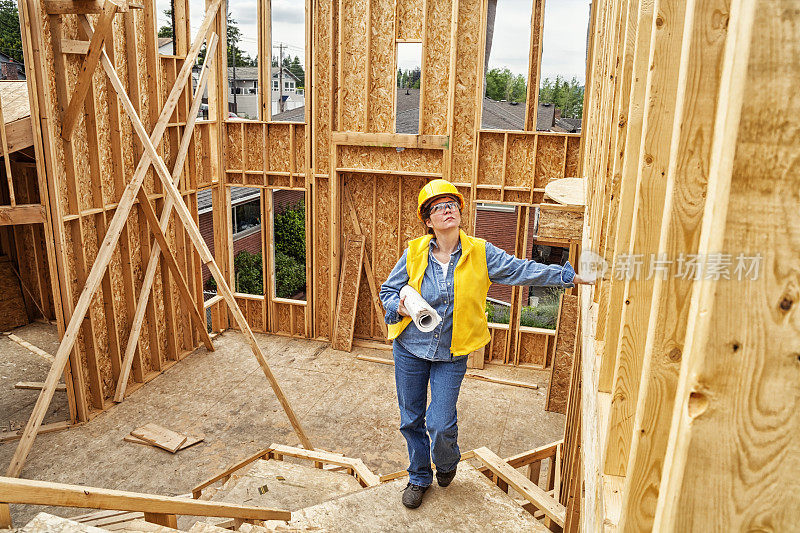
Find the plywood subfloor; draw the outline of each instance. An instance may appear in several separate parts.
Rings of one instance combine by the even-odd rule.
[[[238,332],[226,332],[214,340],[216,352],[207,352],[203,347],[82,427],[38,436],[21,477],[168,495],[184,494],[201,481],[275,442],[295,446],[300,444],[245,340]],[[399,412],[396,402],[394,366],[357,360],[357,354],[391,358],[390,352],[355,347],[353,354],[332,350],[326,342],[256,334],[259,343],[314,446],[362,459],[377,475],[404,469],[408,462],[405,442],[399,431]],[[564,416],[543,411],[548,372],[492,366],[486,372],[499,377],[540,384],[535,390],[465,379],[458,404],[460,445],[464,452],[484,445],[504,457],[563,438]],[[131,430],[151,421],[174,431],[206,437],[203,442],[174,454],[152,447],[122,441]],[[25,524],[40,508],[11,506],[15,524]],[[17,443],[0,444],[0,465],[8,465]],[[54,354],[55,331],[50,346],[42,338],[33,343]],[[48,508],[51,513],[68,516],[82,513],[78,510]]]
[[[523,509],[510,497],[469,464],[461,464],[455,480],[445,489],[435,484],[426,492],[422,505],[416,510],[405,509],[399,497],[406,484],[407,479],[399,479],[295,512],[289,525],[345,533],[379,532],[388,531],[426,532],[436,531],[471,532],[547,531],[533,516]]]

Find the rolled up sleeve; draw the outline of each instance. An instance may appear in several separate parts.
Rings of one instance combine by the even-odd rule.
[[[386,312],[384,321],[388,324],[394,324],[400,322],[402,317],[398,312],[399,303],[400,299],[399,292],[409,281],[406,264],[408,250],[406,249],[386,280],[381,286],[379,294],[382,304]]]
[[[568,288],[573,286],[574,270],[568,261],[564,266],[556,265],[547,265],[530,260],[520,259],[487,242],[486,251],[487,266],[490,280],[494,283],[514,285],[554,286]]]

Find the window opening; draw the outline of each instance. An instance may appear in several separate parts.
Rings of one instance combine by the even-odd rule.
[[[175,55],[175,45],[174,41],[175,33],[174,8],[172,0],[156,0],[157,22],[158,30],[157,34],[158,40],[157,44],[158,48],[158,53],[162,55]]]
[[[484,95],[482,109],[481,129],[524,130],[530,45],[532,0],[499,0],[488,2],[487,25],[484,74]]]
[[[272,121],[305,122],[305,3],[288,0],[273,0],[271,4],[271,26],[272,48],[271,75],[272,82],[271,101]]]
[[[263,240],[262,228],[261,189],[244,187],[231,187],[232,239],[234,262],[234,274],[237,292],[254,295],[264,295],[262,246]]]
[[[249,89],[258,78],[259,63],[258,50],[258,12],[256,3],[240,2],[226,3],[228,7],[227,20],[227,52],[229,96],[228,100],[229,119],[259,120],[260,116],[257,93],[250,93]]]
[[[396,118],[395,123],[396,133],[415,134],[419,133],[419,114],[421,79],[422,43],[397,43],[397,50]]]
[[[273,190],[273,249],[274,257],[273,266],[275,297],[303,301],[307,300],[306,293],[306,225],[304,191],[292,190]]]

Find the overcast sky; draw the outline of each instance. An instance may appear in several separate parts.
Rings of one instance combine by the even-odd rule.
[[[542,61],[542,78],[560,75],[567,79],[575,77],[582,83],[585,75],[586,35],[589,16],[589,0],[546,0],[545,5],[545,26]],[[508,67],[516,74],[527,76],[532,0],[498,0],[495,29],[489,67]],[[272,41],[277,55],[277,44],[281,42],[289,46],[285,53],[292,56],[298,55],[304,64],[304,2],[297,0],[272,0]],[[229,10],[242,32],[240,47],[253,57],[257,55],[257,4],[255,0],[228,0]],[[420,64],[421,45],[417,44],[400,45],[398,56],[398,67],[409,68]],[[193,35],[201,23],[204,12],[205,0],[189,0]],[[156,0],[159,11],[159,27],[165,23],[163,10],[169,8],[170,0]]]

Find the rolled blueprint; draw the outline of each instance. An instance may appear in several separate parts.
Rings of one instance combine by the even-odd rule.
[[[422,297],[416,290],[408,285],[401,288],[400,295],[401,298],[405,297],[404,304],[410,316],[418,329],[422,332],[432,332],[441,321],[441,317],[438,314]]]

